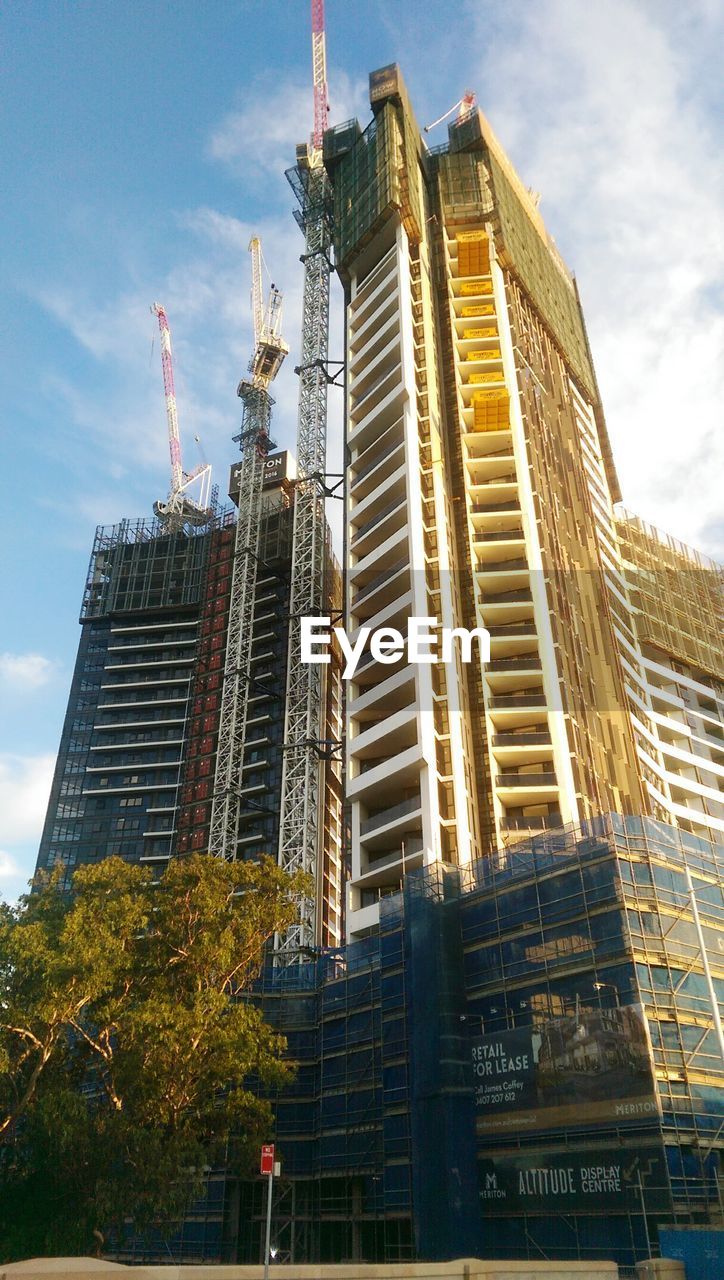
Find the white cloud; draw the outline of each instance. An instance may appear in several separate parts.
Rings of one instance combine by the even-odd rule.
[[[281,81],[270,72],[257,77],[240,95],[237,106],[222,119],[209,140],[209,154],[256,189],[271,180],[283,181],[283,172],[295,163],[295,145],[307,140],[312,128],[313,100],[309,82],[286,79]],[[330,123],[340,123],[354,116],[367,115],[367,85],[363,79],[352,80],[346,72],[332,69],[330,73]]]
[[[56,756],[52,754],[25,756],[2,753],[0,757],[0,847],[12,850],[13,846],[32,841],[39,841],[45,816]]]
[[[605,5],[583,7],[574,0],[545,0],[518,10],[514,27],[508,7],[492,6],[502,19],[481,60],[477,78],[484,91],[483,106],[527,182],[543,193],[542,213],[578,278],[603,399],[627,505],[674,534],[715,554],[724,460],[724,438],[719,427],[724,390],[721,352],[724,345],[724,245],[721,232],[724,175],[717,141],[711,133],[707,104],[697,99],[698,85],[722,32],[722,11],[714,6],[611,0]],[[492,13],[471,4],[469,11],[481,40]]]
[[[22,874],[20,866],[14,857],[10,854],[0,849],[0,882],[8,880],[17,880]]]
[[[25,690],[39,688],[48,683],[57,668],[57,663],[37,653],[27,653],[15,654],[3,651],[0,655],[0,680],[4,682],[9,686]]]

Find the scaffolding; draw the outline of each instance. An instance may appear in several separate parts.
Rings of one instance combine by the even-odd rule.
[[[208,532],[225,527],[232,521],[230,508],[219,508],[215,496],[212,515],[204,528],[187,527],[183,530],[171,533],[159,519],[124,520],[112,526],[99,526],[96,531],[81,608],[81,621],[124,611],[191,607],[199,603],[208,549]]]
[[[719,682],[724,665],[724,572],[722,566],[619,507],[616,514],[616,525],[626,570],[631,582],[632,601],[636,614],[636,628],[642,642],[650,644],[688,667],[699,667],[703,673]]]

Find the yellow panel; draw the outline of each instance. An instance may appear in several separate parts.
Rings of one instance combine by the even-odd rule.
[[[473,394],[472,401],[474,413],[474,427],[476,431],[497,431],[509,429],[509,396],[504,388],[477,391]]]
[[[484,361],[484,360],[501,359],[501,352],[499,348],[492,348],[488,350],[478,350],[467,353],[467,360]]]
[[[491,382],[502,382],[504,378],[503,370],[476,373],[470,373],[468,380],[468,384],[475,385]]]
[[[474,306],[470,305],[462,307],[461,312],[462,317],[487,316],[495,315],[495,308],[493,303],[483,303]]]
[[[461,277],[487,274],[490,269],[489,245],[487,237],[483,231],[459,232],[457,236],[458,260],[458,275]]]
[[[497,337],[497,329],[494,327],[483,328],[467,329],[463,331],[463,340],[488,338],[489,337]]]
[[[493,290],[492,280],[481,280],[465,281],[461,281],[460,291],[462,296],[480,295],[478,294],[487,295],[492,294]]]

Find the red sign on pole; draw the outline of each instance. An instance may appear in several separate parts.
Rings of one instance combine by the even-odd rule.
[[[268,1144],[261,1147],[260,1172],[263,1176],[273,1174],[275,1147],[273,1144]]]

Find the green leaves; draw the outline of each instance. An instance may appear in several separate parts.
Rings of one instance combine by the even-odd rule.
[[[70,896],[53,876],[15,909],[0,910],[0,1237],[8,1259],[56,1250],[71,1252],[93,1245],[93,1232],[142,1227],[154,1219],[178,1215],[198,1186],[201,1169],[219,1159],[232,1132],[243,1163],[268,1133],[269,1107],[246,1087],[250,1077],[270,1088],[284,1086],[291,1070],[280,1058],[286,1043],[265,1024],[249,996],[268,938],[294,921],[298,896],[311,891],[305,877],[290,878],[268,859],[257,863],[229,863],[203,854],[172,861],[158,885],[147,870],[112,858],[76,871]]]

